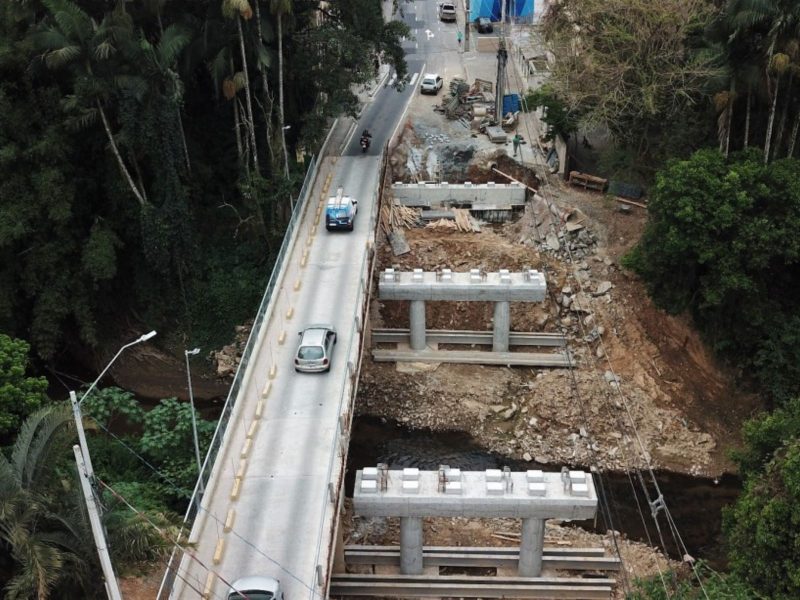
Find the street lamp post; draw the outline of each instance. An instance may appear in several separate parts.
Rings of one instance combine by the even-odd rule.
[[[95,497],[94,483],[95,483],[94,473],[86,440],[80,406],[101,379],[124,350],[132,346],[150,339],[156,335],[156,331],[152,331],[131,342],[122,346],[97,378],[79,400],[74,390],[69,393],[76,427],[78,435],[79,445],[74,447],[74,452],[82,487],[90,516],[90,522],[105,580],[105,585],[108,597],[112,600],[122,600],[121,593],[116,579],[105,539],[105,533],[101,525],[99,505]]]
[[[184,352],[185,356],[189,395],[191,410],[194,446],[198,471],[198,491],[201,496],[204,492],[204,487],[202,477],[202,465],[199,447],[195,408],[193,400],[193,393],[189,360],[189,356],[195,356],[200,352],[200,348],[194,348],[192,351],[186,350]]]

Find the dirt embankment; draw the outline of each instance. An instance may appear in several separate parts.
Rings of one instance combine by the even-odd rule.
[[[653,305],[640,281],[619,266],[619,261],[641,235],[647,216],[643,209],[622,213],[616,202],[598,194],[580,192],[551,179],[517,222],[483,227],[481,233],[462,233],[438,229],[416,229],[405,231],[411,252],[395,257],[386,243],[379,247],[376,268],[440,270],[443,266],[457,271],[535,268],[546,272],[550,296],[541,304],[512,304],[512,329],[522,331],[562,331],[568,336],[577,367],[575,371],[440,364],[416,369],[371,361],[367,355],[362,371],[357,409],[360,414],[391,417],[413,428],[467,431],[490,450],[538,463],[591,465],[618,470],[641,464],[646,456],[653,466],[685,473],[715,476],[732,468],[726,452],[738,442],[740,423],[759,406],[755,398],[738,390],[730,373],[713,358],[685,317],[667,315]],[[437,329],[492,329],[491,303],[429,302],[426,307],[427,327]],[[408,303],[379,301],[375,293],[370,311],[371,327],[408,327]],[[483,151],[463,168],[473,181],[501,179],[487,170],[488,164],[498,162],[497,153]],[[406,174],[408,157],[420,136],[407,133],[395,161]],[[563,217],[549,233],[541,226],[544,212]],[[513,176],[535,182],[533,173],[516,164]],[[436,147],[428,144],[425,150],[428,162]]]

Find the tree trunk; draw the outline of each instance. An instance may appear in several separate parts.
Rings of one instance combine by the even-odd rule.
[[[726,128],[724,146],[724,155],[727,159],[729,155],[731,133],[732,121],[732,117],[734,108],[736,88],[736,84],[735,79],[732,79],[730,86],[730,94],[728,102],[726,120]]]
[[[253,112],[249,78],[244,39],[241,23],[241,16],[237,14],[236,19],[237,24],[242,65],[245,81],[245,91],[247,119],[247,129],[249,133],[250,144],[252,149],[252,160],[255,173],[259,172]]]
[[[244,166],[246,169],[249,165],[243,160],[243,145],[241,135],[241,121],[239,111],[238,99],[234,96],[233,101],[235,125],[235,135],[237,148],[238,160],[240,167]]]
[[[271,137],[272,123],[271,123],[273,104],[272,98],[270,95],[267,74],[263,64],[259,60],[258,69],[261,77],[264,99],[264,117],[266,129],[266,133],[265,137],[270,158],[270,165],[274,165],[275,160]],[[262,30],[260,14],[259,0],[254,0],[254,8],[259,44],[263,44]]]
[[[277,12],[278,34],[278,47],[279,69],[279,119],[281,130],[281,139],[284,158],[284,163],[285,175],[287,179],[289,178],[288,155],[286,146],[285,133],[284,106],[283,66],[282,22],[282,12]]]
[[[793,154],[798,134],[798,130],[800,129],[800,108],[799,106],[796,114],[794,123],[787,152],[787,158],[791,158]]]
[[[776,73],[775,89],[773,95],[772,104],[770,109],[766,134],[764,150],[764,164],[766,165],[769,161],[771,141],[779,89],[780,75]]]
[[[141,207],[147,206],[147,203],[142,192],[139,190],[122,158],[113,136],[105,112],[98,100],[96,103],[112,152],[116,159],[122,175],[133,192]]]
[[[786,101],[781,114],[774,146],[773,155],[773,159],[777,158],[781,147],[784,141],[785,133],[785,128],[787,119],[788,109],[792,99],[793,70],[790,70],[786,91]]]
[[[746,150],[749,145],[749,137],[751,114],[751,109],[752,89],[751,84],[748,83],[748,88],[746,108],[746,116],[744,138],[744,142],[743,146]]]
[[[191,165],[189,156],[188,147],[185,134],[180,107],[176,107],[177,118],[179,125],[183,148],[187,171],[188,174],[191,175]]]

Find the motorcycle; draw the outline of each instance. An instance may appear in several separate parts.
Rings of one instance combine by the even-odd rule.
[[[362,152],[365,153],[369,147],[370,145],[370,138],[366,136],[362,136],[360,140],[360,144],[362,149]]]

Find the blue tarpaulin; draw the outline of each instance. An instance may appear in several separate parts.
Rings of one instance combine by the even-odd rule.
[[[489,18],[493,21],[500,21],[502,10],[501,4],[502,0],[472,0],[470,8],[470,20],[473,21],[481,17],[485,17]],[[534,10],[534,0],[505,0],[506,4],[506,14],[508,18],[521,17],[532,17]]]
[[[520,96],[517,94],[508,94],[504,95],[502,104],[503,116],[507,115],[509,113],[514,113],[520,110]]]

